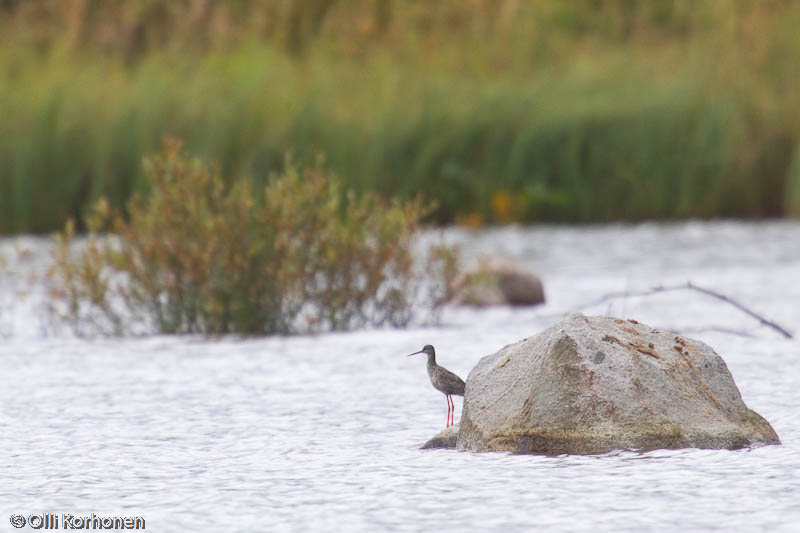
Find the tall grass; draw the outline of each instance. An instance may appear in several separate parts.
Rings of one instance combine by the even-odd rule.
[[[302,164],[322,156],[349,189],[408,199],[420,194],[438,204],[435,221],[467,223],[546,220],[598,220],[730,216],[760,217],[800,214],[797,147],[800,98],[793,89],[800,80],[799,7],[791,3],[683,2],[499,2],[386,3],[314,1],[298,12],[294,2],[253,2],[240,13],[217,4],[174,3],[165,14],[157,3],[143,2],[138,10],[113,3],[85,12],[69,2],[48,4],[38,22],[29,22],[22,7],[7,19],[0,54],[0,232],[51,231],[70,217],[79,219],[101,194],[116,208],[150,184],[141,169],[141,156],[156,150],[164,134],[185,138],[189,150],[219,162],[222,175],[234,181],[245,177],[263,185],[273,172],[282,172],[286,153]],[[201,18],[194,32],[183,27],[191,13]],[[51,20],[68,13],[63,30]]]

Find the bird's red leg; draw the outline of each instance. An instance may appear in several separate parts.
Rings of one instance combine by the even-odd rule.
[[[447,427],[451,426],[450,425],[450,408],[449,395],[446,395],[446,399],[448,407],[446,426]]]
[[[451,427],[454,423],[454,409],[455,411],[454,403],[452,397],[453,396],[449,396],[450,405],[451,419]]]
[[[454,425],[454,415],[455,409],[454,402],[451,394],[450,398],[451,410],[451,426]]]
[[[453,416],[454,406],[452,402],[452,398],[449,394],[448,396],[447,394],[448,408],[449,425],[453,425]]]

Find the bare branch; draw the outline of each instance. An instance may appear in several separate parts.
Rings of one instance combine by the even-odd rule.
[[[685,288],[694,290],[721,300],[734,306],[757,320],[762,324],[772,328],[780,333],[785,337],[789,339],[793,338],[792,334],[782,327],[774,322],[767,319],[761,315],[756,313],[738,302],[725,295],[716,292],[706,288],[700,287],[688,280]]]
[[[725,295],[712,290],[697,285],[689,281],[683,284],[668,286],[660,285],[641,291],[621,291],[609,293],[593,301],[577,307],[580,309],[591,307],[616,299],[623,298],[647,296],[664,292],[682,290],[693,290],[720,300],[733,306],[757,320],[763,325],[770,327],[788,339],[794,338],[791,333],[776,323],[753,311],[742,304]]]

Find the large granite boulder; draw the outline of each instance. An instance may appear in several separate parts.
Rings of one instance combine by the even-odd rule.
[[[670,333],[658,331],[638,322],[607,317],[588,317],[576,312],[538,335],[505,347],[496,353],[482,358],[468,376],[457,447],[464,450],[549,454],[595,454],[617,449],[635,449],[640,450],[690,448],[731,449],[781,443],[768,422],[745,405],[724,360],[705,344]]]
[[[481,307],[497,305],[529,306],[544,303],[544,293],[542,283],[537,275],[522,265],[506,258],[496,256],[483,258],[477,260],[461,272],[452,283],[451,290],[453,295],[452,302],[458,305],[471,305]]]

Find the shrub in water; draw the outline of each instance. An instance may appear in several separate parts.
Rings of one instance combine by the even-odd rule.
[[[318,167],[301,172],[291,167],[257,192],[246,179],[228,187],[214,170],[199,160],[184,158],[179,141],[170,141],[162,153],[144,162],[150,190],[146,198],[136,197],[127,204],[128,217],[110,211],[106,202],[100,201],[87,221],[91,234],[78,254],[73,253],[73,224],[61,234],[51,275],[59,311],[81,332],[98,330],[117,334],[137,330],[167,333],[284,333],[322,329],[346,329],[367,325],[406,325],[424,294],[427,309],[436,309],[447,299],[447,282],[455,267],[454,251],[441,245],[429,248],[418,263],[411,256],[419,221],[426,210],[420,201],[386,202],[376,196],[344,194],[337,182]],[[99,237],[100,230],[110,230],[111,235]]]

